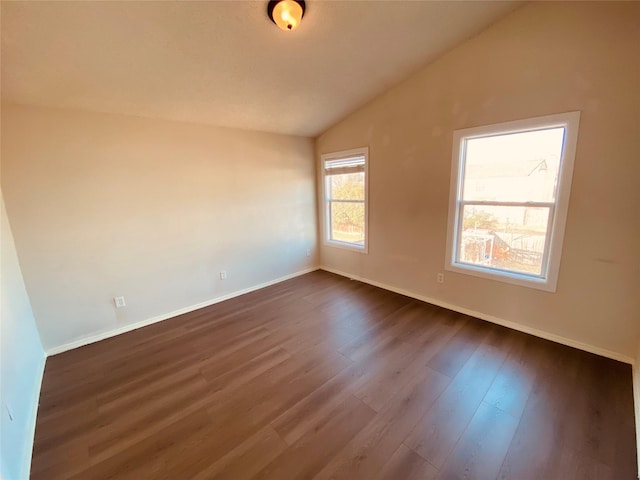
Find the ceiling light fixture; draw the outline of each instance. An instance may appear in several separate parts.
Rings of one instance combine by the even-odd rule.
[[[305,11],[305,0],[271,0],[268,4],[267,11],[269,18],[279,27],[284,30],[294,30],[300,23]]]

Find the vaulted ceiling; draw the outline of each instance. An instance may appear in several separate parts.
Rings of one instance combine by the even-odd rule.
[[[151,2],[2,2],[2,100],[8,102],[128,114],[306,136],[314,136],[422,66],[483,29],[518,6],[519,2],[453,1],[333,1],[307,0],[307,10],[300,28],[291,32],[279,30],[266,16],[266,1],[191,2],[187,1]]]

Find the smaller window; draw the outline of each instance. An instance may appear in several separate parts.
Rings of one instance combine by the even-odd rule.
[[[324,197],[323,205],[324,215],[324,234],[325,244],[355,250],[364,253],[368,252],[367,233],[367,218],[368,208],[367,204],[368,184],[367,172],[368,166],[368,147],[321,155],[323,177]]]
[[[559,269],[561,252],[568,207],[580,112],[572,112],[499,124],[459,130],[454,132],[446,269],[457,272],[555,292]]]

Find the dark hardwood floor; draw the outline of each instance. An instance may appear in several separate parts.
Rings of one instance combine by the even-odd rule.
[[[37,423],[32,469],[34,479],[312,479],[570,479],[631,480],[637,478],[631,367],[324,272],[318,271],[191,313],[47,359]]]

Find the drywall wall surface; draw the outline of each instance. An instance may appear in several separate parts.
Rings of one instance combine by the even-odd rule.
[[[1,401],[0,424],[0,476],[5,479],[28,479],[38,401],[45,359],[45,355],[39,336],[19,265],[12,234],[5,209],[4,200],[1,200],[1,235],[0,252],[1,274],[0,356],[0,397]]]
[[[2,106],[2,185],[24,277],[45,348],[50,349],[216,298],[317,265],[316,202],[312,139],[126,116],[10,105]],[[124,295],[127,307],[115,308],[113,298]],[[226,271],[227,279],[221,280],[220,271]]]
[[[316,141],[317,163],[321,154],[365,146],[370,147],[369,255],[326,246],[321,247],[322,265],[560,336],[634,359],[640,324],[640,214],[640,189],[637,185],[640,172],[640,4],[635,2],[530,2],[451,51],[326,131]],[[453,130],[575,110],[581,111],[580,128],[557,292],[551,293],[445,271],[445,284],[436,283],[436,273],[444,271]]]

